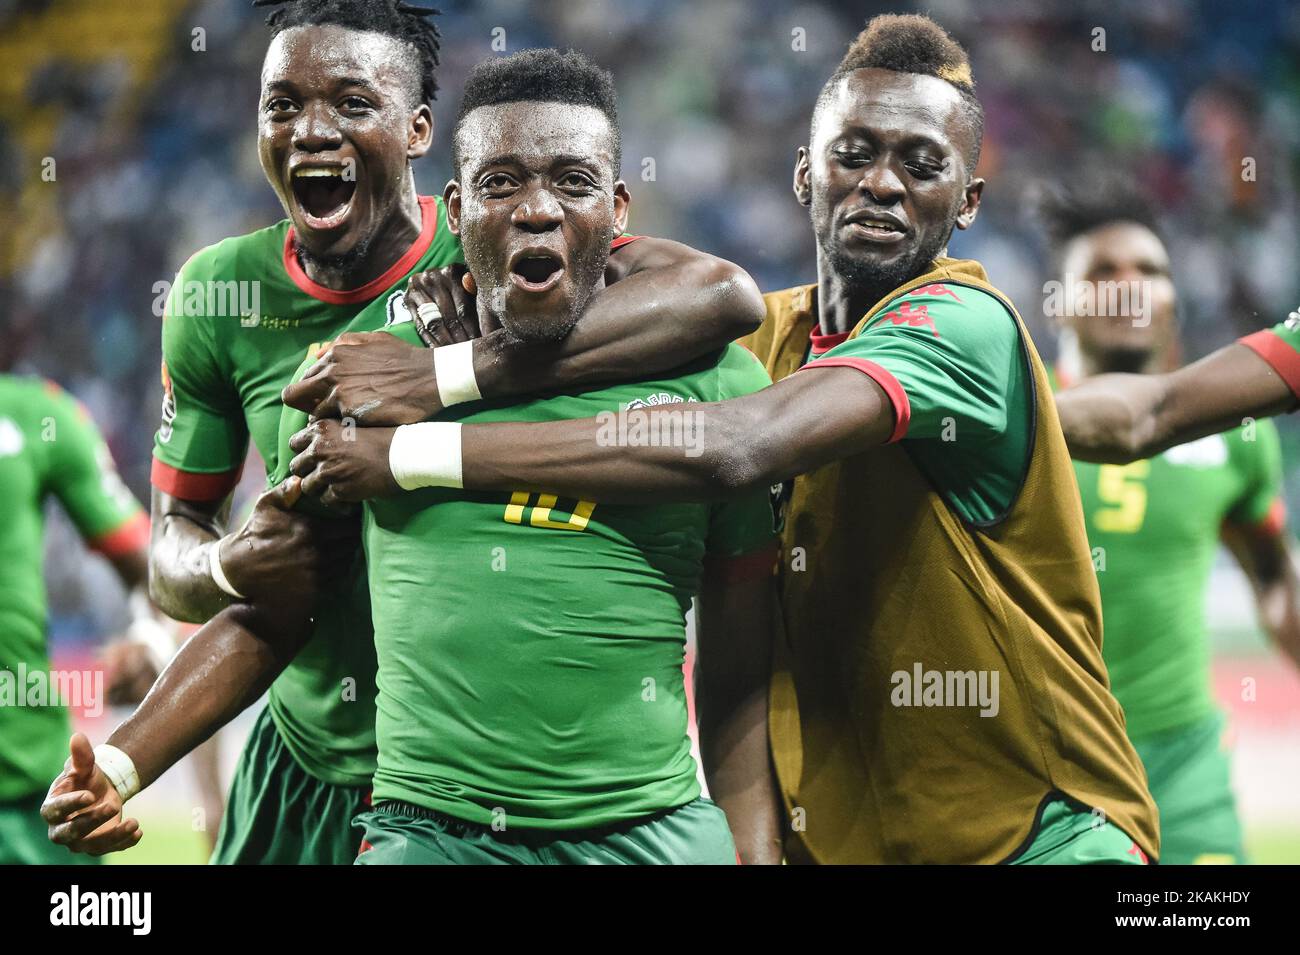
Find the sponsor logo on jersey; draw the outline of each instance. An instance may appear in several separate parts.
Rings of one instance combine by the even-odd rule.
[[[10,457],[19,454],[23,449],[25,442],[23,434],[14,421],[6,417],[0,419],[0,457]]]
[[[904,302],[899,308],[885,313],[882,317],[896,325],[907,325],[913,327],[919,327],[928,326],[934,337],[940,337],[933,319],[928,312],[928,308],[925,304],[915,305],[909,302]]]
[[[640,398],[631,400],[627,406],[627,411],[664,405],[699,401],[694,397],[683,398],[677,395],[665,392],[659,392]]]

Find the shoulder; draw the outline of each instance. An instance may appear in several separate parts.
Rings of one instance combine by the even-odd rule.
[[[1019,339],[1019,331],[1013,315],[1003,300],[994,294],[973,286],[951,281],[940,281],[924,285],[896,297],[862,324],[862,332],[891,328],[909,328],[929,333],[934,339],[942,339],[946,336],[961,338],[976,335],[987,341],[1013,341]]]
[[[222,280],[257,278],[281,262],[289,225],[287,218],[261,230],[238,236],[230,237],[196,251],[181,267],[178,274],[186,281]]]

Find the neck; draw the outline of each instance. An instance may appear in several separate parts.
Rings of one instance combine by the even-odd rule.
[[[408,172],[401,196],[387,219],[370,242],[355,257],[349,256],[343,261],[322,260],[299,252],[299,260],[306,274],[315,282],[329,289],[344,290],[357,288],[380,276],[409,249],[422,230],[422,213],[415,187],[413,173]]]
[[[874,304],[891,289],[878,290],[851,285],[843,276],[836,273],[819,253],[818,266],[817,319],[822,333],[828,335],[850,332]]]
[[[872,307],[895,289],[919,276],[931,268],[930,260],[914,274],[898,280],[894,277],[885,276],[877,279],[849,278],[836,272],[828,259],[819,249],[817,261],[818,281],[817,319],[823,334],[838,334],[851,331]],[[936,258],[947,255],[946,248],[937,253]]]

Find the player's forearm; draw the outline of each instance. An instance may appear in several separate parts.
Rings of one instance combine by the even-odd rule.
[[[746,864],[779,864],[782,854],[780,798],[769,753],[767,722],[768,698],[766,682],[756,687],[742,700],[728,700],[722,691],[710,687],[707,679],[702,679],[699,686],[700,712],[700,749],[702,762],[711,797],[726,813],[741,860]]]
[[[1123,463],[1149,456],[1168,426],[1162,426],[1159,417],[1163,399],[1161,377],[1132,374],[1107,374],[1092,378],[1073,388],[1060,392],[1055,398],[1061,425],[1071,456],[1077,459],[1105,463]]]
[[[722,402],[677,405],[580,420],[529,424],[464,424],[460,438],[463,487],[474,490],[536,490],[567,497],[615,503],[642,503],[646,500],[710,500],[801,474],[841,457],[883,444],[893,428],[893,410],[880,387],[853,368],[829,368],[795,375],[761,391]],[[659,444],[648,443],[657,434]]]
[[[186,516],[171,514],[156,518],[149,561],[149,594],[154,603],[167,615],[177,620],[193,623],[204,623],[231,604],[232,598],[217,585],[212,576],[209,550],[221,538],[220,529],[214,524],[201,524]]]
[[[686,260],[630,274],[597,293],[571,332],[561,342],[540,344],[514,341],[498,330],[474,343],[474,374],[484,397],[512,397],[593,382],[629,380],[672,369],[710,353],[755,330],[764,318],[764,303],[757,287],[745,271],[724,260],[696,255]]]
[[[113,731],[107,742],[125,752],[134,762],[143,789],[175,763],[258,699],[294,656],[311,631],[309,618],[288,608],[265,611],[241,603],[224,610],[187,640],[133,714]]]

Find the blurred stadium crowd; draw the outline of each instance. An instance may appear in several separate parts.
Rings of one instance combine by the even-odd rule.
[[[782,288],[813,276],[813,249],[806,220],[787,185],[816,92],[863,21],[878,12],[928,12],[969,48],[988,118],[980,174],[989,180],[979,223],[954,243],[953,253],[979,258],[1034,326],[1046,355],[1054,350],[1042,307],[1046,262],[1024,198],[1037,180],[1072,176],[1093,165],[1128,171],[1152,191],[1166,216],[1189,358],[1285,316],[1297,303],[1297,185],[1300,181],[1300,6],[1280,0],[1151,0],[1122,6],[1090,0],[932,0],[926,3],[818,3],[777,0],[440,0],[443,50],[435,150],[416,167],[422,192],[440,192],[450,172],[445,140],[469,66],[495,51],[546,45],[577,46],[613,70],[620,91],[626,177],[633,192],[632,230],[672,237],[733,259],[750,269],[763,288]],[[149,453],[160,401],[157,289],[191,253],[208,243],[271,223],[283,215],[259,168],[255,148],[256,97],[265,37],[261,13],[242,0],[0,0],[0,219],[0,366],[53,377],[83,400],[104,431],[128,485],[147,501]]]

